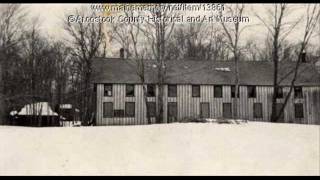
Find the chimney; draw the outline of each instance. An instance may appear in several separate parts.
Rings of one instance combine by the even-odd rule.
[[[306,53],[307,52],[303,51],[301,57],[301,61],[302,63],[306,63]]]
[[[124,59],[124,48],[120,48],[120,58],[123,59]]]

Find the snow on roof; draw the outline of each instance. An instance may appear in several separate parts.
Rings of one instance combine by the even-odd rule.
[[[38,103],[29,104],[25,105],[18,114],[19,115],[34,115],[51,116],[58,116],[58,114],[51,109],[48,102],[36,102]]]
[[[11,111],[10,114],[12,116],[14,116],[18,114],[18,112],[14,110],[15,111]]]
[[[72,109],[72,105],[70,104],[60,104],[59,108],[60,106],[60,109]]]
[[[229,67],[225,67],[227,68],[214,68],[218,71],[222,71],[229,72],[231,71]]]

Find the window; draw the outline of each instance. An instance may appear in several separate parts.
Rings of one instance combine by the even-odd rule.
[[[302,87],[294,87],[294,98],[303,98],[303,96]]]
[[[103,117],[106,118],[113,117],[113,103],[111,102],[104,102],[103,105]]]
[[[200,97],[200,86],[198,85],[192,85],[192,97]]]
[[[236,90],[235,85],[232,85],[231,88],[231,97],[234,98],[235,98]],[[241,97],[240,96],[240,86],[238,86],[238,91],[237,98]]]
[[[155,117],[156,115],[156,103],[154,102],[147,102],[148,109],[150,117]]]
[[[168,97],[177,97],[177,85],[168,85]]]
[[[278,118],[278,122],[284,122],[284,112],[285,114],[284,109],[282,112],[283,103],[276,103],[276,112],[279,117],[280,114],[279,120]]]
[[[131,85],[127,84],[126,87],[126,97],[134,97],[135,93],[134,89],[134,85]]]
[[[124,110],[122,109],[116,109],[118,110],[114,110],[114,117],[124,117]]]
[[[232,104],[230,103],[223,103],[223,117],[226,118],[232,118]]]
[[[214,96],[215,98],[219,98],[223,97],[222,86],[218,85],[215,85],[214,88]]]
[[[135,117],[135,103],[133,102],[126,102],[125,105],[125,116],[128,117]]]
[[[148,84],[147,87],[147,96],[150,97],[155,97],[155,85],[153,84]]]
[[[112,84],[105,84],[104,87],[104,96],[111,97],[112,97]]]
[[[168,116],[168,123],[177,122],[177,103],[175,102],[168,102],[168,110],[167,108]]]
[[[210,104],[206,102],[202,102],[204,103],[200,103],[200,117],[203,118],[209,118],[210,116]]]
[[[255,98],[256,96],[256,86],[249,86],[247,87],[248,93],[248,97],[251,98]]]
[[[262,118],[263,117],[262,110],[262,103],[254,103],[253,106],[254,118]]]
[[[278,87],[277,90],[277,95],[276,93],[277,98],[283,98],[283,88],[282,87]]]
[[[301,103],[295,103],[294,107],[295,109],[295,117],[298,118],[303,118],[304,116],[303,104]]]

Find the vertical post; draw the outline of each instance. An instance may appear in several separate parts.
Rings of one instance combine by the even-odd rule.
[[[5,108],[4,105],[4,101],[3,86],[4,85],[2,73],[2,63],[0,60],[0,125],[3,125],[5,122],[5,117],[6,119],[4,109]]]

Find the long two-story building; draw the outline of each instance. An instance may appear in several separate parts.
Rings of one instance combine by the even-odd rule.
[[[166,83],[164,86],[164,117],[163,122],[169,123],[178,121],[188,118],[194,118],[198,117],[207,118],[228,118],[232,117],[233,105],[235,102],[235,89],[234,62],[230,61],[215,61],[185,60],[183,61],[172,61],[166,63]],[[120,58],[97,58],[93,64],[94,75],[93,81],[95,88],[96,96],[96,125],[132,125],[147,124],[146,108],[143,96],[143,90],[141,81],[137,75],[136,66],[132,60]],[[273,90],[272,86],[273,82],[273,66],[272,62],[260,61],[243,61],[239,63],[239,75],[240,79],[239,94],[237,102],[237,113],[239,118],[254,121],[270,121]],[[288,123],[320,124],[320,75],[313,64],[304,61],[300,67],[294,89],[288,102],[280,121]],[[149,108],[152,121],[155,123],[155,119],[157,104],[157,94],[158,92],[156,72],[157,65],[154,61],[150,60],[146,62],[146,71],[145,73]],[[279,80],[281,87],[278,94],[278,108],[284,101],[285,97],[289,90],[291,81],[293,77],[292,70],[296,62],[280,62]]]

